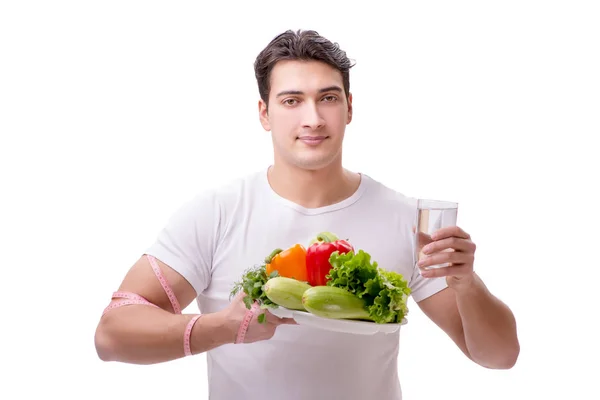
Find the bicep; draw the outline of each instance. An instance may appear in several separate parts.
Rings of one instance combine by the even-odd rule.
[[[455,295],[452,290],[446,288],[433,295],[428,297],[417,303],[425,315],[448,335],[462,351],[466,355],[471,358],[467,348],[465,340],[462,322],[458,309]]]
[[[165,310],[174,312],[171,300],[167,294],[156,274],[151,261],[156,260],[155,269],[159,269],[171,288],[181,311],[188,306],[201,291],[205,289],[211,278],[210,272],[213,254],[217,239],[219,223],[219,207],[215,194],[208,193],[194,197],[179,208],[169,219],[166,225],[158,235],[157,239],[131,268],[126,275],[119,290],[134,293]]]
[[[150,259],[144,254],[130,269],[124,278],[118,290],[120,292],[127,292],[136,294],[144,298],[153,304],[169,312],[174,312],[173,306],[166,291],[151,265]],[[166,285],[171,289],[174,296],[179,304],[181,310],[185,309],[194,299],[197,295],[195,290],[191,284],[180,274],[166,264],[155,258],[157,268],[159,268]]]

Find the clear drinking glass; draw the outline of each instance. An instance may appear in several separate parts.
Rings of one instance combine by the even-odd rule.
[[[419,199],[417,203],[417,211],[415,224],[414,247],[414,252],[413,256],[415,265],[423,257],[422,248],[426,245],[431,242],[431,234],[441,228],[452,226],[456,226],[457,220],[458,203],[454,202],[423,199]],[[426,270],[450,266],[448,263],[425,267]]]

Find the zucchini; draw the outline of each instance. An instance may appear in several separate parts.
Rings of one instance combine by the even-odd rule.
[[[362,299],[346,290],[341,288],[328,286],[315,286],[305,291],[302,297],[302,303],[307,311],[315,315],[322,317],[336,319],[350,319],[367,320],[372,321],[369,315],[366,302]]]
[[[300,310],[306,311],[302,304],[302,296],[305,291],[311,287],[309,284],[292,278],[284,277],[276,277],[268,280],[264,285],[263,290],[268,298],[274,303],[287,309]]]

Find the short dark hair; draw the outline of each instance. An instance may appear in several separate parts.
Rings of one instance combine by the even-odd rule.
[[[284,60],[312,60],[324,62],[340,71],[343,79],[343,84],[346,97],[350,94],[349,71],[354,65],[337,43],[333,43],[313,30],[300,30],[296,32],[289,30],[278,35],[260,52],[255,61],[254,66],[260,97],[268,105],[271,72],[277,62]]]

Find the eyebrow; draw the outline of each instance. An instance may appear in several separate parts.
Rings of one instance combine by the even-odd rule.
[[[304,93],[305,92],[294,90],[286,90],[288,91],[283,91],[279,93],[278,93],[276,97],[278,97],[286,95],[303,95]],[[333,85],[333,86],[326,87],[319,90],[319,93],[334,91],[341,93],[342,89],[338,86],[337,85]]]

